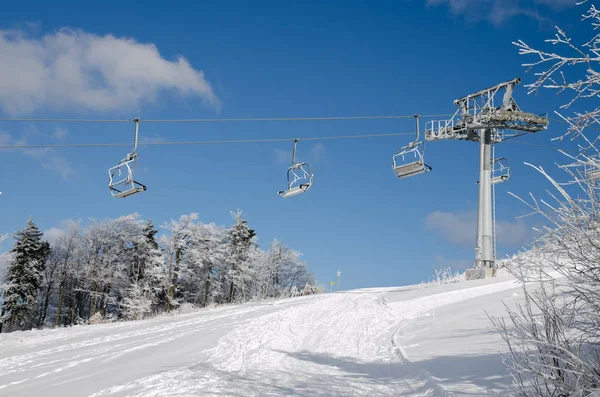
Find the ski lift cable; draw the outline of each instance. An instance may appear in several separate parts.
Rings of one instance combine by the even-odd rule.
[[[406,119],[413,118],[414,115],[378,115],[373,116],[358,116],[304,117],[269,117],[247,118],[217,118],[195,119],[137,119],[142,123],[204,123],[227,122],[271,121],[332,121],[355,120],[382,119]],[[135,121],[135,119],[86,119],[64,118],[9,118],[3,117],[0,121],[7,122],[46,122],[69,123],[126,123]],[[455,114],[425,114],[418,116],[422,118],[432,118],[453,116]],[[565,120],[554,118],[549,118],[550,121],[566,124],[568,124]],[[587,127],[590,129],[595,129],[600,130],[598,127]]]
[[[322,117],[271,117],[249,118],[217,118],[195,119],[139,119],[138,121],[142,123],[203,123],[226,122],[266,121],[316,121],[339,120],[354,120],[377,119],[404,119],[413,118],[413,115],[382,115],[378,116],[344,116]],[[111,123],[132,122],[132,119],[94,119],[40,118],[0,118],[0,121],[11,122],[71,122],[75,123],[79,122],[96,123]],[[422,115],[419,117],[431,118],[452,116],[452,114],[433,114],[429,115]]]
[[[414,132],[406,132],[404,133],[392,133],[374,134],[352,135],[316,137],[292,138],[249,139],[241,140],[220,140],[198,141],[173,141],[151,142],[139,142],[137,146],[197,145],[221,144],[234,143],[258,143],[281,142],[289,142],[295,139],[308,141],[313,140],[353,139],[397,136],[414,135]],[[25,149],[48,148],[64,148],[87,147],[111,147],[130,146],[132,143],[76,143],[72,144],[44,144],[34,145],[30,144],[20,145],[0,145],[0,149]],[[559,151],[578,152],[577,150],[569,149],[565,149],[553,146],[543,145],[520,141],[510,141],[507,143],[512,143],[526,145]]]
[[[201,145],[216,144],[239,143],[257,143],[280,142],[287,142],[296,140],[300,141],[321,140],[346,139],[353,139],[379,137],[385,137],[409,135],[413,135],[415,132],[407,132],[405,133],[389,133],[375,134],[353,135],[315,137],[295,138],[276,138],[264,139],[220,140],[198,141],[173,141],[151,142],[138,142],[137,146],[186,145]],[[61,148],[84,147],[108,147],[131,146],[131,143],[76,143],[72,144],[49,144],[31,145],[27,144],[23,145],[0,145],[0,149],[24,149],[47,148]]]

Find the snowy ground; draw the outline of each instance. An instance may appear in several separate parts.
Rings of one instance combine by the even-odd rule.
[[[431,287],[372,288],[206,310],[196,313],[124,323],[84,326],[62,329],[0,334],[0,396],[20,397],[85,396],[422,396],[482,396],[500,392],[511,380],[499,354],[507,350],[505,344],[492,327],[486,314],[505,315],[504,302],[510,305],[522,295],[519,285],[507,275],[492,279],[471,281]]]

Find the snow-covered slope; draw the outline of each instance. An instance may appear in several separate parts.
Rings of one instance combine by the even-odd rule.
[[[160,317],[142,321],[0,334],[0,396],[61,396],[405,396],[481,396],[501,391],[511,380],[499,354],[507,350],[503,341],[492,327],[486,314],[505,315],[504,303],[510,304],[522,294],[518,283],[506,275],[491,279],[463,282],[429,287],[371,288],[205,310],[191,314]]]

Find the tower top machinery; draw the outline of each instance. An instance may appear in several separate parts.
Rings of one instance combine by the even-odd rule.
[[[425,140],[432,141],[450,139],[471,141],[480,143],[480,167],[478,217],[475,263],[474,268],[495,269],[495,263],[492,208],[492,184],[505,181],[509,175],[504,174],[502,178],[492,180],[491,170],[500,163],[500,159],[493,162],[491,158],[491,145],[502,142],[505,137],[505,130],[519,131],[514,136],[538,132],[547,129],[549,122],[547,114],[536,114],[523,111],[514,100],[513,95],[515,86],[520,83],[522,79],[516,78],[459,98],[454,100],[454,105],[458,107],[451,119],[441,120],[433,120],[426,123],[425,130]],[[495,101],[501,95],[501,100],[497,106]],[[495,272],[486,270],[485,275]]]

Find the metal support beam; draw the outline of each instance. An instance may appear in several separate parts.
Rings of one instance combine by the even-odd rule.
[[[477,236],[475,267],[478,268],[484,267],[488,268],[493,268],[495,263],[493,252],[492,219],[491,169],[491,155],[492,129],[480,130],[480,167],[479,190]]]
[[[492,96],[501,89],[505,88],[508,96],[508,98],[505,94],[504,101],[505,106],[512,96],[512,92],[515,84],[520,84],[521,79],[518,77],[513,79],[487,88],[466,96],[454,100],[454,105],[457,106],[462,102],[466,102],[468,99],[472,99],[491,94]]]

